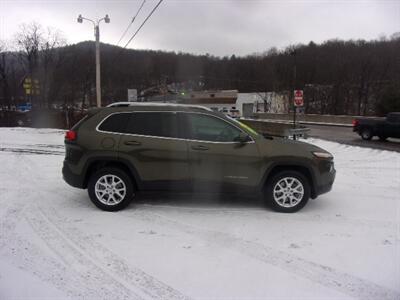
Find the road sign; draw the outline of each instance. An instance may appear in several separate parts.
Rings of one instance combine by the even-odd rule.
[[[131,102],[136,102],[137,100],[137,89],[128,89],[128,101]]]
[[[40,95],[40,87],[39,80],[35,79],[33,81],[30,77],[26,77],[24,80],[23,87],[25,90],[26,95]]]
[[[303,106],[304,104],[303,94],[303,90],[294,90],[294,106],[296,107]]]

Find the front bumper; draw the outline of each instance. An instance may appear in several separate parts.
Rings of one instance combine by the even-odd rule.
[[[331,191],[336,175],[336,171],[333,166],[332,169],[327,173],[323,175],[323,182],[320,183],[315,189],[315,194],[316,197],[320,195],[328,192]]]

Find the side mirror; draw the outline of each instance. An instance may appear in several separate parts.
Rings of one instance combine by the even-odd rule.
[[[251,139],[249,135],[243,132],[241,132],[235,139],[234,137],[234,141],[240,143],[240,144],[244,144],[250,141],[251,141]]]

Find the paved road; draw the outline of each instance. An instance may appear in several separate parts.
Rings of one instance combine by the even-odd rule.
[[[373,148],[378,149],[387,150],[400,152],[400,139],[396,139],[390,138],[385,142],[381,142],[377,137],[370,141],[366,141],[362,140],[360,136],[352,131],[351,127],[328,126],[322,125],[307,125],[311,130],[309,136],[313,137],[333,141],[337,142],[356,146]]]

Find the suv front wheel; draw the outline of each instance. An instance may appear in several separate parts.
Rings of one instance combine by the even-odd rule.
[[[107,211],[117,211],[123,209],[130,203],[134,196],[134,190],[132,182],[129,176],[123,171],[117,168],[108,167],[110,168],[103,168],[95,172],[90,178],[88,184],[88,193],[91,200],[98,208]]]
[[[268,182],[266,187],[265,196],[269,205],[272,209],[276,211],[290,213],[298,211],[305,206],[309,199],[310,195],[310,184],[306,177],[302,174],[296,171],[282,171],[273,176]]]

